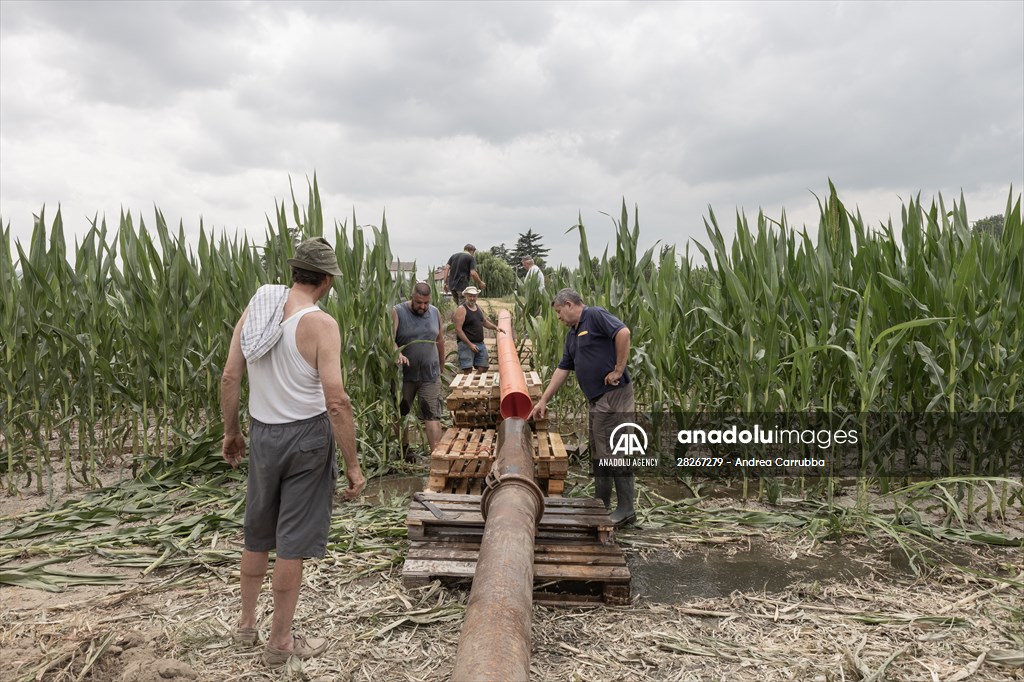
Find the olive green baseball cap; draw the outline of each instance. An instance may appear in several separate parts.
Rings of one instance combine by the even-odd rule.
[[[288,259],[287,263],[291,266],[315,272],[337,276],[343,276],[338,264],[336,253],[332,247],[323,237],[316,237],[305,240],[295,247],[295,257]]]

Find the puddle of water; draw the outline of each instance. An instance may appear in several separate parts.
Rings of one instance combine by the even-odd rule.
[[[410,498],[413,493],[425,491],[426,485],[426,477],[417,475],[400,475],[396,476],[387,476],[371,480],[367,485],[363,494],[369,503],[395,499]]]
[[[638,485],[673,502],[698,497],[704,497],[716,499],[740,499],[742,489],[739,484],[732,486],[726,485],[724,481],[706,482],[701,482],[696,493],[687,482],[675,477],[659,477],[643,472],[637,475]],[[574,462],[571,454],[569,470],[570,478],[579,478],[584,485],[592,478],[592,472],[585,460]]]
[[[676,479],[657,479],[649,480],[645,479],[640,483],[650,491],[660,496],[669,500],[676,501],[687,499],[691,499],[695,497],[693,490],[683,481]]]
[[[710,499],[717,499],[740,500],[743,496],[742,482],[738,481],[729,482],[722,480],[710,481],[706,480],[698,482],[695,486],[696,490],[684,481],[677,478],[658,478],[645,476],[640,479],[642,485],[665,498],[675,501],[698,497]],[[748,492],[748,497],[752,499],[757,496],[757,482],[752,482]]]
[[[753,543],[748,550],[734,551],[736,545],[696,550],[690,555],[679,558],[667,550],[656,551],[642,558],[632,553],[626,557],[631,572],[633,593],[655,603],[680,603],[696,598],[727,596],[734,591],[778,593],[787,591],[796,583],[829,583],[846,582],[865,576],[870,571],[862,562],[873,558],[883,563],[883,570],[894,575],[912,575],[901,553],[874,549],[860,545],[825,545],[815,549],[816,556],[780,557],[765,543]]]

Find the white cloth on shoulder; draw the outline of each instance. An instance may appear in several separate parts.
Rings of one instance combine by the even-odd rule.
[[[247,362],[253,362],[267,353],[278,341],[282,335],[281,324],[283,320],[285,302],[290,288],[283,285],[265,285],[260,287],[250,300],[246,320],[243,326],[241,337],[242,352]]]

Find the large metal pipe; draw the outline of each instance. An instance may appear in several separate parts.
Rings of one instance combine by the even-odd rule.
[[[498,357],[500,392],[500,414],[503,419],[512,417],[527,418],[531,412],[532,404],[519,358],[515,348],[510,313],[504,310],[499,313],[496,346]]]
[[[533,479],[532,431],[524,419],[513,417],[499,423],[497,453],[481,503],[485,526],[452,677],[453,682],[516,682],[529,680],[535,528],[543,513],[543,495]]]

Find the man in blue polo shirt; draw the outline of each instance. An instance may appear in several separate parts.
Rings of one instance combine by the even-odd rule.
[[[630,466],[605,466],[600,462],[611,459],[609,437],[617,415],[632,414],[635,409],[632,383],[626,367],[630,348],[630,330],[617,318],[601,307],[585,305],[578,291],[566,288],[557,293],[553,305],[559,320],[569,328],[562,358],[542,396],[531,411],[530,418],[544,418],[548,402],[561,387],[571,371],[575,371],[578,383],[589,403],[589,436],[595,475],[595,495],[610,509],[613,479],[618,506],[610,517],[617,526],[635,521],[635,480]]]

